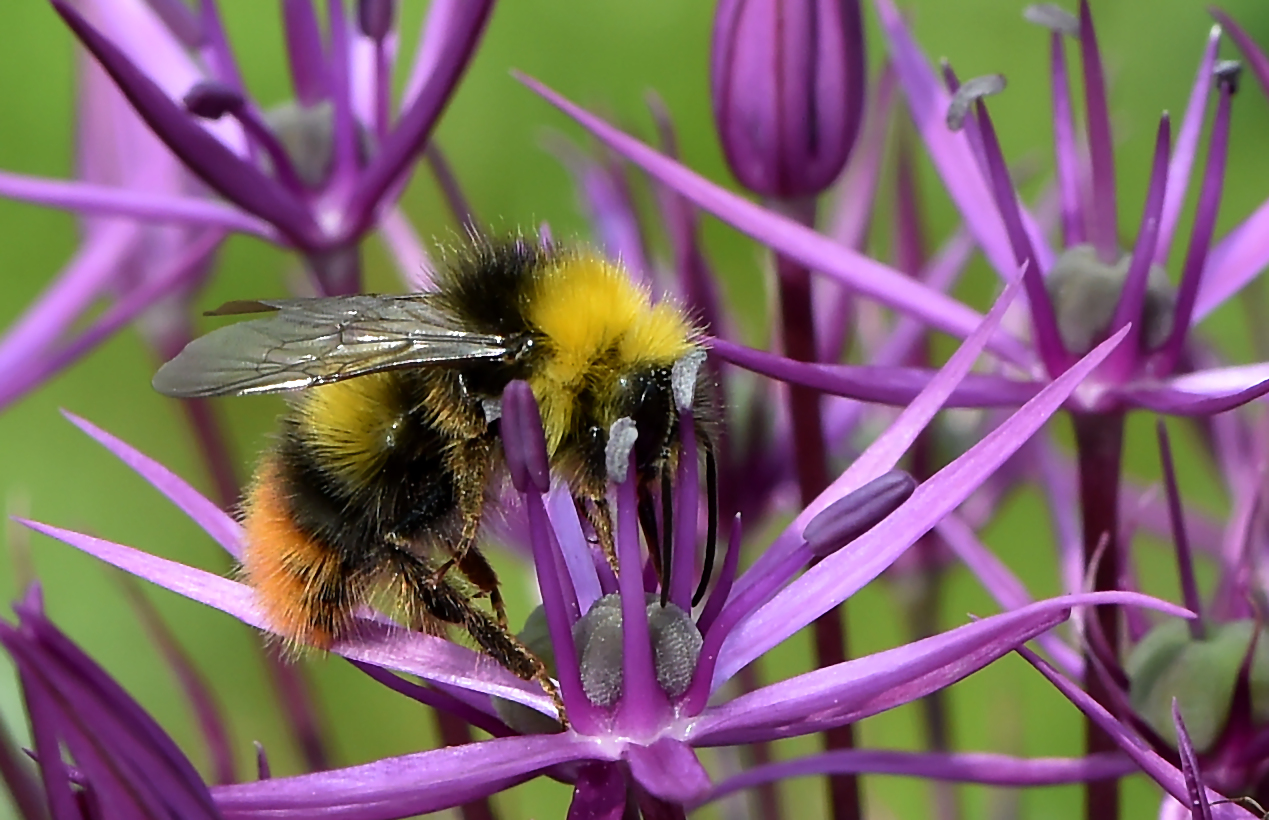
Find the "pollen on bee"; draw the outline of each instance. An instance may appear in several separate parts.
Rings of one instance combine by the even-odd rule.
[[[276,457],[265,457],[245,500],[245,545],[242,557],[241,576],[254,590],[269,628],[290,641],[327,650],[336,638],[337,629],[348,616],[335,602],[340,596],[332,593],[343,584],[338,557],[328,548],[301,531],[288,510]]]

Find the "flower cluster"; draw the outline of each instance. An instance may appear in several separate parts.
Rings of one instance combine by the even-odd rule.
[[[929,62],[893,0],[717,0],[708,81],[721,153],[742,194],[684,164],[669,113],[656,101],[657,149],[521,73],[521,84],[576,122],[598,150],[557,143],[593,225],[591,240],[656,299],[681,303],[698,323],[707,358],[667,374],[665,432],[640,415],[585,432],[606,468],[606,497],[581,499],[551,466],[550,407],[533,382],[514,378],[480,403],[501,511],[482,531],[525,565],[541,606],[497,626],[498,640],[533,657],[535,674],[450,639],[439,621],[470,626],[461,614],[400,620],[361,601],[323,649],[432,714],[445,745],[331,769],[305,710],[305,681],[274,658],[291,722],[313,747],[307,772],[275,774],[258,747],[256,780],[239,780],[222,723],[197,675],[153,611],[143,613],[199,715],[215,770],[205,777],[152,717],[48,618],[34,585],[0,633],[18,674],[30,727],[30,749],[0,735],[0,775],[24,818],[401,818],[460,806],[468,818],[494,817],[492,796],[532,779],[551,779],[572,790],[570,818],[675,818],[719,800],[772,820],[787,814],[775,785],[786,778],[823,777],[833,818],[865,817],[858,777],[879,774],[1007,787],[1083,783],[1088,820],[1119,817],[1119,778],[1142,771],[1164,790],[1160,817],[1244,817],[1269,798],[1269,651],[1259,640],[1269,595],[1263,489],[1269,468],[1269,430],[1254,403],[1269,392],[1269,364],[1211,343],[1199,323],[1235,299],[1264,321],[1247,288],[1269,263],[1269,198],[1248,216],[1223,213],[1241,63],[1217,58],[1227,33],[1269,97],[1269,58],[1225,11],[1195,36],[1196,76],[1179,126],[1160,114],[1140,217],[1122,224],[1110,88],[1091,7],[1029,6],[1017,36],[1048,37],[1054,150],[1036,203],[988,109],[989,96],[1013,93],[1001,75],[966,78]],[[220,314],[281,310],[280,328],[340,361],[286,360],[289,336],[261,346],[263,359],[229,366],[298,368],[303,388],[389,368],[437,366],[428,356],[400,352],[396,325],[357,326],[353,300],[327,326],[300,326],[285,310],[362,292],[362,240],[378,231],[409,286],[427,291],[433,264],[397,201],[421,159],[475,243],[487,236],[431,136],[495,12],[488,0],[434,0],[398,100],[392,84],[402,46],[395,0],[286,0],[279,5],[294,99],[268,106],[249,94],[215,0],[49,0],[82,51],[77,116],[82,138],[76,180],[49,180],[0,170],[0,195],[76,212],[83,232],[70,264],[0,339],[0,407],[19,398],[132,322],[164,361],[194,338],[194,308],[228,234],[252,234],[297,255],[307,274],[292,302],[230,302]],[[1028,758],[960,749],[948,727],[947,687],[1016,652],[1085,717],[1085,754]],[[156,460],[74,414],[67,417],[183,512],[235,561],[272,548],[229,513],[240,494],[224,432],[196,390],[184,405],[217,493],[210,499]],[[24,518],[19,524],[257,629],[290,638],[259,587],[99,537]],[[717,217],[771,253],[772,349],[759,349],[726,300],[699,226],[703,213]],[[1166,423],[1156,422],[1161,485],[1144,485],[1123,470],[1128,418],[1149,413],[1192,425],[1231,502],[1224,521],[1184,498]],[[1055,597],[1034,596],[987,543],[1015,497],[1038,491],[1050,512],[1054,542]],[[911,641],[853,656],[848,625],[873,616],[855,594],[882,578],[910,617]],[[929,749],[873,748],[854,732],[860,720],[921,702]],[[1182,605],[1145,594],[1133,543],[1138,531],[1174,545]],[[422,296],[413,319],[474,357],[542,355],[436,318],[446,309]],[[915,177],[922,152],[962,221],[935,252]],[[966,567],[1001,610],[946,622],[937,609],[951,569]],[[952,293],[977,252],[999,280],[985,311]],[[806,628],[813,639],[807,667],[791,671],[771,659]],[[639,433],[665,436],[659,485],[650,489]],[[277,537],[278,566],[302,562],[290,524],[256,528]],[[773,743],[822,736],[823,751],[773,761]],[[320,599],[323,567],[286,590]],[[895,240],[889,257],[868,234],[884,222]],[[936,789],[938,816],[955,818],[954,794]],[[465,540],[450,563],[475,581]],[[1074,93],[1066,58],[1079,54],[1083,93]],[[347,360],[358,344],[373,348],[373,367]],[[865,46],[868,14],[875,15],[883,42]],[[462,396],[487,389],[453,369]],[[396,426],[374,431],[377,448],[395,444]],[[219,336],[199,349],[240,356]],[[540,226],[542,248],[569,243]],[[872,77],[867,55],[881,46],[885,57]],[[935,335],[957,340],[950,356]]]

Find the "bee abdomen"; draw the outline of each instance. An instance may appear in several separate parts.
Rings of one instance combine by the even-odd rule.
[[[285,465],[277,455],[270,455],[262,461],[245,502],[245,542],[241,570],[245,580],[254,590],[270,629],[296,643],[328,648],[345,630],[352,617],[353,609],[364,593],[358,572],[350,572],[347,557],[336,544],[327,543],[296,520],[288,493]]]

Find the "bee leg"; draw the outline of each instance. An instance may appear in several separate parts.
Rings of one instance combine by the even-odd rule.
[[[437,584],[441,582],[448,570],[457,565],[466,572],[465,562],[468,554],[475,551],[479,528],[484,508],[485,495],[492,449],[490,439],[486,436],[473,436],[458,443],[451,452],[448,460],[455,479],[455,491],[458,510],[461,518],[461,531],[458,543],[452,550],[452,557],[436,570]],[[469,578],[485,592],[491,592],[481,581],[475,578]],[[489,570],[490,583],[497,584],[496,576]]]
[[[505,604],[501,593],[497,574],[483,553],[478,549],[473,548],[467,551],[458,562],[458,566],[464,575],[484,593],[488,595],[499,626],[507,630],[508,626]]]
[[[434,583],[435,573],[416,557],[402,553],[398,561],[398,569],[409,609],[414,610],[413,618],[419,622],[429,618],[457,626],[465,630],[480,649],[509,671],[526,681],[536,681],[551,698],[557,709],[561,723],[567,728],[568,723],[562,699],[543,662],[504,626],[500,625],[492,615],[476,606],[449,582]]]
[[[583,513],[594,531],[607,561],[615,574],[619,574],[615,543],[613,520],[610,507],[606,498],[601,495],[588,497],[575,497],[574,502]]]

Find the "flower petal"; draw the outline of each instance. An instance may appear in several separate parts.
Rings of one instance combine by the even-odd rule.
[[[577,106],[530,77],[517,75],[527,86],[581,124],[596,137],[650,175],[725,222],[814,271],[824,273],[889,306],[922,319],[932,327],[963,339],[981,324],[981,316],[963,304],[929,288],[895,270],[847,248],[793,220],[767,210],[711,182]],[[1016,339],[998,333],[987,347],[1008,361],[1026,367],[1033,357]]]
[[[1197,154],[1199,138],[1206,113],[1207,101],[1212,84],[1213,70],[1221,34],[1221,27],[1215,24],[1210,31],[1176,142],[1167,176],[1168,182],[1154,261],[1161,265],[1166,264],[1174,233],[1186,195],[1193,163]]]
[[[1026,442],[1068,398],[1083,380],[1122,340],[1127,329],[1121,330],[1044,388],[1041,393],[967,452],[917,488],[911,499],[899,510],[853,544],[827,558],[784,589],[734,630],[722,650],[714,679],[715,686],[875,578],[945,514],[961,504],[978,485]]]
[[[243,534],[242,527],[221,508],[203,496],[188,483],[164,466],[86,420],[64,410],[63,415],[72,423],[99,443],[158,490],[236,558],[241,556]]]
[[[1033,600],[1023,584],[1001,560],[979,540],[971,527],[957,513],[949,513],[934,528],[946,544],[969,569],[1004,610],[1016,610],[1031,604]],[[1083,661],[1081,655],[1054,633],[1047,632],[1035,638],[1037,642],[1066,673],[1080,678],[1083,674]]]
[[[697,801],[711,786],[709,776],[699,761],[694,750],[683,742],[667,737],[662,737],[649,746],[629,744],[623,754],[636,781],[654,796],[671,803],[679,804]]]
[[[871,655],[809,672],[762,688],[706,710],[690,731],[689,740],[696,746],[745,743],[804,734],[851,722],[902,704],[958,681],[1069,617],[1071,606],[1099,603],[1148,606],[1174,615],[1189,616],[1188,610],[1135,592],[1098,592],[1051,599],[964,625],[948,632]]]
[[[845,397],[860,401],[903,407],[911,403],[938,373],[934,370],[910,367],[889,367],[801,362],[720,339],[713,339],[708,344],[715,355],[735,365],[789,383],[810,387],[825,394]],[[943,407],[1017,407],[1034,397],[1044,384],[1034,381],[1025,381],[987,374],[967,374],[948,396]]]
[[[1026,648],[1017,650],[1066,697],[1115,741],[1140,769],[1177,800],[1188,804],[1188,792],[1183,774],[1146,745],[1138,736],[1114,718],[1102,706]],[[1212,807],[1212,816],[1218,820],[1248,820],[1253,817],[1249,812],[1230,803]],[[1210,802],[1216,802],[1224,798],[1208,789],[1206,793]]]
[[[73,211],[87,215],[124,216],[162,223],[207,225],[271,238],[275,233],[268,224],[256,217],[214,201],[179,195],[75,181],[48,179],[0,170],[0,196]]]
[[[90,24],[63,0],[52,0],[55,9],[111,76],[139,114],[187,167],[211,187],[241,207],[273,224],[291,240],[302,246],[319,238],[319,229],[301,202],[253,165],[237,156],[197,122],[113,43]]]
[[[441,810],[499,791],[554,765],[604,756],[590,739],[571,733],[500,738],[378,760],[368,764],[304,775],[213,788],[214,801],[227,820],[250,817],[295,818],[334,816],[351,820],[364,817],[403,817]]]
[[[1013,788],[1081,783],[1091,780],[1128,775],[1137,770],[1129,759],[1119,753],[1102,753],[1079,758],[1024,758],[988,753],[958,753],[954,754],[852,749],[825,753],[754,767],[721,783],[700,799],[691,803],[692,809],[715,801],[741,790],[797,777],[840,774],[885,774],[956,783],[972,783]]]
[[[361,233],[372,223],[383,196],[408,173],[470,61],[492,10],[494,0],[444,0],[429,6],[424,41],[419,50],[416,71],[425,66],[421,82],[416,92],[408,86],[398,121],[379,151],[358,177],[347,207],[348,216],[355,221],[344,228],[351,234]]]
[[[1233,393],[1216,394],[1189,390],[1178,390],[1170,387],[1154,388],[1134,388],[1124,391],[1125,398],[1132,404],[1166,414],[1184,416],[1203,416],[1224,412],[1243,405],[1269,393],[1269,378],[1251,386]]]
[[[946,116],[952,100],[914,40],[901,15],[891,0],[874,0],[883,32],[887,39],[893,64],[905,93],[905,100],[931,159],[949,195],[994,269],[1008,277],[1017,270],[1015,257],[990,188],[965,134],[947,128]],[[1026,208],[1019,202],[1018,207],[1042,272],[1051,269],[1054,253]]]
[[[555,714],[554,706],[540,688],[516,678],[490,658],[446,640],[406,630],[377,617],[359,617],[348,638],[337,642],[331,649],[334,654],[418,676],[427,680],[492,695],[517,702],[551,716]],[[179,594],[227,613],[249,625],[265,630],[269,629],[267,618],[256,604],[253,590],[246,585],[120,544],[33,521],[20,520],[24,525],[90,554],[114,566]]]

